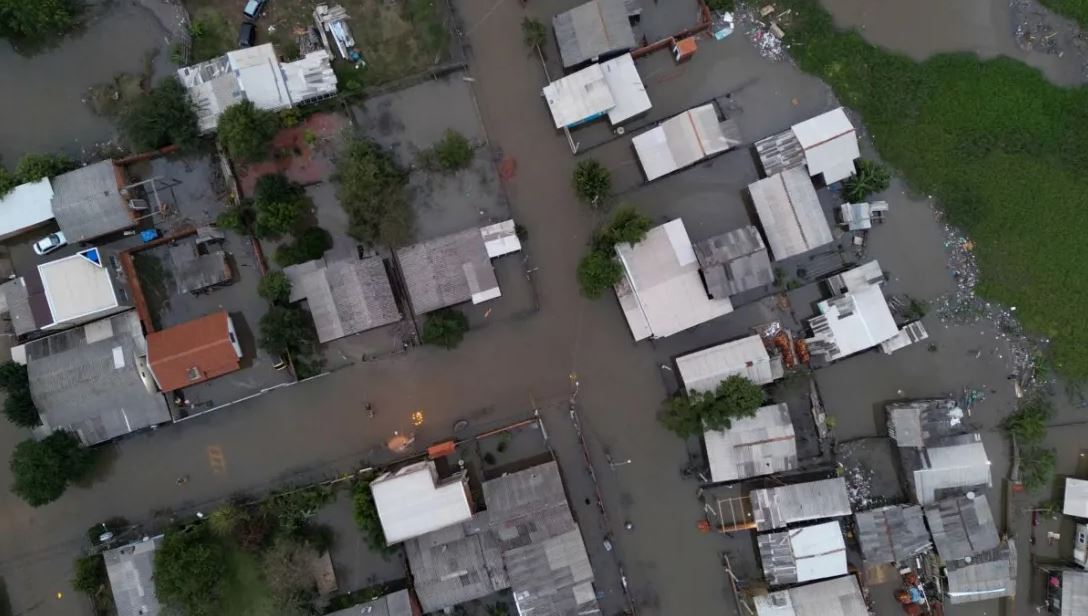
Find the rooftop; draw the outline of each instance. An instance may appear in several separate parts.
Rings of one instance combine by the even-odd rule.
[[[614,248],[625,272],[624,278],[616,287],[617,296],[635,340],[666,337],[731,312],[733,307],[728,298],[712,299],[708,297],[687,232],[681,219],[676,219],[651,229],[639,244],[620,243]]]
[[[878,201],[871,203],[843,203],[840,207],[843,223],[851,231],[871,229],[873,220],[880,220],[889,209],[888,203],[884,201]]]
[[[226,252],[221,249],[210,249],[210,242],[198,240],[196,235],[179,240],[168,247],[169,256],[172,266],[171,273],[179,293],[190,293],[200,291],[230,281],[233,275],[226,259]]]
[[[18,277],[0,283],[0,295],[14,331],[16,335],[20,336],[36,331],[42,326],[50,323],[38,323],[30,302],[30,293],[25,278]]]
[[[339,259],[331,261],[320,259],[287,267],[283,270],[292,283],[290,302],[306,300],[314,322],[319,341],[323,343],[398,321],[403,318],[396,303],[383,260],[377,256],[365,259]]]
[[[693,247],[705,280],[710,297],[723,298],[771,284],[775,277],[772,265],[762,238],[757,228],[753,226],[747,226],[695,243]]]
[[[604,78],[616,105],[607,111],[610,123],[614,126],[641,114],[651,109],[652,105],[643,82],[631,54],[625,54],[600,64]]]
[[[1008,539],[995,549],[972,556],[969,563],[965,560],[946,562],[947,592],[951,604],[958,604],[1010,596],[1015,594],[1017,564],[1016,549],[1013,539]]]
[[[802,167],[805,163],[804,151],[792,130],[787,130],[780,133],[761,139],[754,144],[765,176],[773,176],[789,169]]]
[[[433,461],[424,461],[406,466],[391,473],[386,473],[373,480],[370,486],[386,538],[387,543],[391,545],[457,524],[471,518],[473,507],[463,472],[440,481]]]
[[[585,68],[548,84],[543,89],[543,94],[553,118],[556,128],[573,127],[600,117],[617,105],[599,64],[593,64]]]
[[[1078,616],[1088,613],[1088,572],[1066,569],[1060,572],[1059,580],[1060,588],[1058,595],[1060,603],[1057,607],[1061,616]]]
[[[776,586],[840,576],[847,573],[846,547],[839,522],[833,521],[816,525],[757,535],[757,539],[764,576],[770,586]]]
[[[153,578],[154,564],[154,553],[162,545],[162,535],[103,552],[103,556],[118,616],[158,616],[163,610],[156,597]]]
[[[1065,485],[1063,509],[1063,514],[1081,518],[1088,518],[1088,480],[1079,479],[1067,477],[1065,481]]]
[[[886,405],[888,435],[901,447],[915,447],[934,446],[949,442],[949,438],[971,433],[971,429],[966,425],[964,412],[953,399],[918,399],[902,402],[894,402]]]
[[[231,373],[240,368],[241,351],[232,320],[226,311],[220,311],[191,321],[149,334],[147,338],[147,355],[150,368],[162,392],[171,392]]]
[[[943,497],[992,486],[990,462],[978,433],[964,436],[964,442],[957,444],[928,447],[922,449],[900,448],[900,454],[906,471],[909,475],[914,498],[920,505],[931,505]]]
[[[869,611],[856,578],[851,575],[809,584],[754,597],[756,616],[869,616]]]
[[[107,159],[57,176],[52,180],[53,197],[52,202],[53,215],[70,244],[89,241],[101,236],[131,228],[136,225],[135,213],[129,207],[128,200],[121,192],[121,188],[126,184],[123,169]]]
[[[38,181],[22,184],[16,187],[0,198],[0,238],[7,238],[29,230],[54,219],[52,204],[54,193],[49,178],[44,178]]]
[[[494,258],[520,251],[522,246],[517,235],[517,227],[512,218],[504,221],[483,227],[480,229],[488,256]]]
[[[946,561],[962,559],[997,547],[999,543],[998,533],[986,495],[977,495],[972,498],[963,496],[944,499],[925,508],[925,515],[938,555]]]
[[[835,478],[763,489],[753,490],[750,495],[755,523],[759,532],[783,528],[797,523],[850,515],[852,512],[844,478]]]
[[[405,541],[404,545],[416,592],[425,613],[436,612],[469,601],[485,597],[510,586],[497,537],[487,528],[487,511],[478,513],[470,520]]]
[[[734,420],[730,429],[718,431],[708,430],[703,434],[713,482],[733,481],[790,470],[797,467],[797,450],[795,433],[787,405],[780,403],[759,408],[755,416]]]
[[[823,354],[831,362],[877,346],[897,335],[899,331],[880,286],[872,286],[865,289],[819,302],[818,307],[821,313],[808,321],[814,336],[806,340],[812,354]]]
[[[120,306],[111,273],[104,262],[99,248],[90,248],[69,256],[38,265],[38,273],[53,323],[60,324],[80,321],[97,314],[116,309]]]
[[[683,112],[634,137],[632,141],[647,181],[652,181],[709,157],[729,150],[742,142],[739,129],[733,120],[720,120],[714,104],[706,104]]]
[[[676,362],[680,377],[686,391],[706,392],[715,389],[719,383],[731,376],[743,376],[759,385],[766,385],[783,376],[784,371],[781,359],[778,355],[773,358],[769,355],[761,338],[757,334],[744,338],[723,343],[715,346],[678,357]]]
[[[501,292],[490,261],[484,240],[479,228],[472,228],[398,249],[396,255],[407,286],[408,295],[417,314],[422,314],[471,300],[475,304],[499,297]]]
[[[760,180],[747,186],[775,260],[781,260],[810,251],[833,241],[831,231],[811,180],[802,170],[794,168]]]
[[[861,550],[865,560],[871,564],[900,562],[926,550],[932,545],[929,532],[925,524],[922,508],[917,505],[894,505],[873,510],[855,513],[855,521]]]
[[[412,605],[412,599],[408,590],[404,589],[370,601],[332,612],[327,612],[325,616],[416,616]]]
[[[637,46],[629,20],[625,0],[592,0],[553,17],[553,29],[559,48],[564,68],[570,68],[589,61],[594,61],[603,56],[628,50]]]
[[[825,184],[830,185],[850,177],[855,172],[854,161],[860,157],[856,133],[843,108],[839,107],[793,126],[792,130],[804,152],[805,162],[812,177],[823,174]]]
[[[72,429],[88,445],[104,442],[134,431],[170,421],[171,417],[164,396],[154,391],[153,379],[146,369],[146,345],[139,318],[134,310],[130,310],[105,319],[26,343],[25,349],[31,393],[47,429]]]

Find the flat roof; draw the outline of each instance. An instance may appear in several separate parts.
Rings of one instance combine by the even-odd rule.
[[[54,218],[52,205],[53,191],[49,178],[44,178],[39,181],[21,184],[0,198],[0,238],[7,238],[34,228],[47,222]]]
[[[1065,482],[1063,514],[1081,518],[1088,518],[1088,480],[1067,477]]]
[[[803,170],[795,167],[750,184],[748,188],[775,260],[781,260],[810,251],[833,241],[830,228],[811,180]]]
[[[367,602],[357,604],[353,606],[325,614],[325,616],[416,616],[413,609],[411,595],[407,589],[403,589]]]
[[[841,527],[836,520],[820,524],[758,535],[757,539],[763,571],[769,585],[776,586],[840,576],[847,573],[846,549]]]
[[[741,143],[739,130],[733,120],[720,121],[713,104],[706,104],[683,112],[634,137],[632,141],[647,180],[652,181],[711,156],[729,150]]]
[[[845,576],[795,587],[763,595],[754,596],[753,600],[757,616],[871,616],[856,578],[852,575]]]
[[[601,56],[634,48],[636,43],[629,19],[625,0],[592,0],[553,17],[553,31],[557,41],[564,69],[579,65],[585,62],[595,60]]]
[[[844,477],[835,478],[755,490],[749,494],[757,530],[762,531],[772,530],[803,522],[850,515],[852,511]]]
[[[594,64],[579,71],[561,78],[543,87],[543,93],[552,115],[556,128],[573,127],[601,116],[617,105],[600,65]]]
[[[757,334],[677,357],[676,362],[680,377],[685,389],[689,391],[705,392],[714,390],[722,381],[731,376],[743,376],[759,385],[766,385],[783,376],[781,362],[777,362],[777,369],[760,337]]]
[[[733,308],[728,298],[716,299],[709,298],[699,273],[699,267],[682,219],[675,219],[667,223],[650,229],[644,239],[637,244],[621,243],[616,245],[615,251],[625,271],[624,279],[616,286],[616,293],[635,340],[666,337],[731,312]]]
[[[433,461],[424,461],[406,466],[391,473],[386,473],[373,480],[370,486],[387,541],[390,545],[462,522],[472,517],[473,509],[464,473],[459,473],[450,478],[440,481]]]
[[[135,214],[128,208],[128,201],[119,190],[125,183],[122,169],[111,160],[107,159],[59,175],[52,179],[53,198],[52,203],[53,215],[70,244],[89,241],[101,236],[131,228],[136,225]]]
[[[628,53],[600,64],[602,72],[615,104],[607,113],[611,124],[616,125],[641,114],[652,108],[651,102],[632,56]]]
[[[98,248],[89,248],[72,255],[38,265],[38,271],[54,323],[66,323],[118,307],[119,303],[113,281]]]
[[[708,430],[704,432],[704,440],[710,467],[712,482],[726,482],[790,470],[797,467],[797,452],[794,428],[785,402],[759,408],[755,416],[733,420],[731,428],[724,430]]]
[[[856,133],[843,108],[839,107],[793,126],[792,130],[804,151],[806,164],[811,176],[823,175],[825,183],[830,185],[850,177],[855,172],[854,161],[860,157]]]
[[[163,611],[155,593],[155,587],[153,577],[155,551],[161,547],[164,536],[160,535],[155,537],[103,552],[103,557],[118,616],[157,616]]]
[[[1061,570],[1060,585],[1060,597],[1061,603],[1060,610],[1060,616],[1081,616],[1088,613],[1088,571],[1079,571],[1071,569]]]

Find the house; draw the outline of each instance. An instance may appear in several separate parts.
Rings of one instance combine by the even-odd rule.
[[[146,200],[131,198],[123,168],[108,159],[58,175],[52,179],[53,194],[51,203],[53,215],[70,244],[87,242],[102,236],[122,231],[136,226],[139,216],[149,214]]]
[[[632,142],[646,178],[649,182],[731,149],[742,143],[739,129],[733,120],[721,118],[715,104],[711,103],[687,110],[634,137]]]
[[[156,596],[153,576],[155,551],[161,547],[163,540],[163,535],[150,538],[146,538],[128,545],[108,550],[102,553],[114,601],[117,616],[157,616],[164,611]]]
[[[784,376],[784,369],[780,355],[770,356],[761,338],[756,334],[681,356],[676,359],[677,369],[685,391],[706,392],[714,390],[719,383],[732,376],[742,376],[759,385],[766,385]]]
[[[550,83],[542,90],[557,129],[576,127],[607,115],[611,124],[615,126],[649,110],[652,106],[630,53],[600,64],[594,64]]]
[[[288,108],[337,93],[337,83],[328,52],[323,49],[311,52],[294,62],[281,63],[271,43],[235,50],[207,61],[177,70],[178,78],[187,89],[197,111],[199,130],[204,133],[215,131],[220,115],[229,107],[248,99],[259,109],[274,111]]]
[[[286,267],[283,271],[291,283],[290,302],[305,301],[315,325],[318,340],[323,343],[402,320],[402,316],[395,300],[383,259],[378,256],[364,259],[346,258],[329,260],[324,258]]]
[[[7,194],[0,196],[0,239],[7,239],[27,232],[46,224],[54,219],[52,204],[54,193],[49,178],[44,178],[35,182],[24,183],[10,190]]]
[[[847,573],[846,547],[839,521],[830,521],[825,523],[758,535],[757,542],[764,576],[769,586],[777,586],[841,576]]]
[[[779,261],[808,252],[832,242],[833,238],[825,215],[811,181],[802,170],[796,168],[787,170],[750,184],[748,188],[755,209],[767,238],[774,260]]]
[[[326,616],[422,616],[421,608],[408,589],[403,589],[366,602],[332,612],[327,613]]]
[[[139,317],[133,309],[100,320],[26,343],[19,350],[27,366],[31,396],[39,411],[44,429],[48,431],[64,429],[74,431],[87,446],[97,444],[139,430],[171,421],[165,398],[158,392],[147,365],[147,348]]]
[[[634,33],[630,25],[628,8],[625,0],[592,0],[553,17],[553,29],[558,45],[564,69],[569,69],[588,62],[592,62],[628,51],[636,47]]]
[[[89,322],[127,309],[130,305],[128,294],[117,273],[119,267],[112,256],[96,247],[82,250],[72,255],[41,264],[34,270],[29,270],[21,283],[25,292],[25,299],[22,290],[12,289],[14,295],[9,298],[9,309],[12,303],[26,301],[25,309],[33,318],[33,329],[24,318],[25,327],[31,331],[57,329]]]
[[[780,403],[759,408],[754,416],[733,420],[731,428],[724,430],[708,430],[704,432],[704,441],[713,482],[726,482],[783,472],[797,467],[797,452],[795,432],[786,403]]]
[[[1047,601],[1048,613],[1052,616],[1079,616],[1088,613],[1088,572],[1065,568],[1047,571]]]
[[[147,338],[147,357],[149,368],[160,390],[168,393],[228,374],[239,369],[242,352],[233,321],[226,311],[221,311],[149,334]]]
[[[1016,590],[1017,570],[1016,548],[1013,539],[1006,539],[997,548],[976,554],[968,558],[951,562],[945,561],[946,595],[950,604],[958,604],[995,599],[1014,595]]]
[[[1084,518],[1088,519],[1088,480],[1066,477],[1063,502],[1063,514],[1079,518]]]
[[[757,228],[753,226],[747,226],[695,243],[693,247],[711,298],[724,298],[769,285],[774,282],[775,276],[765,244]]]
[[[856,578],[851,575],[836,578],[808,584],[753,597],[756,616],[869,616],[869,610]]]
[[[761,532],[784,528],[799,523],[845,516],[852,513],[845,480],[841,477],[835,478],[754,490],[749,495],[757,530]]]
[[[925,551],[932,547],[929,531],[926,527],[922,508],[917,505],[893,505],[855,514],[855,524],[862,554],[867,564],[892,563],[899,563]]]
[[[479,228],[472,228],[398,249],[395,254],[407,288],[407,293],[416,314],[422,314],[468,301],[478,304],[501,296],[501,291],[491,263],[484,237]]]
[[[408,540],[405,545],[414,585],[424,613],[447,610],[458,604],[481,598],[507,588],[511,589],[519,614],[541,614],[570,615],[599,613],[593,582],[593,573],[578,524],[573,519],[556,462],[549,462],[483,482],[482,489],[486,508],[467,521]]]
[[[666,337],[731,312],[733,308],[728,298],[710,299],[699,273],[699,267],[687,232],[681,219],[675,219],[667,223],[650,229],[643,240],[636,244],[622,243],[615,245],[615,251],[624,271],[624,278],[615,288],[618,299],[635,340]]]
[[[925,508],[926,521],[931,532],[937,553],[945,561],[960,560],[998,547],[1000,541],[989,504],[985,495],[967,495],[947,498]]]
[[[474,507],[468,487],[466,474],[462,471],[440,479],[433,461],[422,461],[382,474],[371,482],[370,487],[384,532],[387,543],[391,545],[463,522],[472,517]]]
[[[817,303],[819,315],[808,320],[813,336],[805,340],[810,353],[814,355],[822,355],[826,361],[834,361],[877,346],[897,336],[899,331],[882,290],[884,275],[877,261],[871,261],[828,280],[835,296]]]
[[[856,131],[841,107],[794,125],[788,130],[756,142],[755,147],[765,173],[769,176],[791,169],[806,167],[811,178],[822,174],[825,185],[830,185],[848,178],[855,173],[854,161],[860,158]]]

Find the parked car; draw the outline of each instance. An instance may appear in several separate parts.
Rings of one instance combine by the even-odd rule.
[[[256,19],[265,5],[267,0],[248,0],[244,7],[243,12],[246,17],[252,19]]]
[[[238,44],[239,48],[244,48],[251,47],[255,41],[255,32],[256,34],[255,24],[247,21],[242,24],[240,28]]]
[[[36,254],[42,256],[46,255],[66,245],[67,241],[65,235],[60,231],[56,231],[37,241],[33,245],[33,249]]]

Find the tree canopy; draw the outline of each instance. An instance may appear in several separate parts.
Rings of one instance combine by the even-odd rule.
[[[282,172],[261,176],[256,183],[254,193],[254,201],[255,217],[253,227],[256,235],[263,238],[288,233],[298,228],[311,207],[311,203],[302,186],[289,180]]]
[[[353,492],[353,517],[357,525],[363,532],[366,543],[373,551],[384,552],[389,550],[373,496],[369,486],[369,482],[362,481],[354,485]]]
[[[753,417],[762,404],[764,397],[762,389],[747,378],[735,375],[724,380],[711,392],[691,392],[686,396],[679,396],[669,401],[661,419],[665,426],[682,437],[697,435],[708,429],[713,430],[722,430],[730,428],[734,419]]]
[[[41,440],[28,439],[18,444],[13,451],[10,461],[10,468],[14,477],[12,492],[34,507],[42,506],[59,498],[70,483],[84,477],[93,466],[93,454],[83,446],[76,434],[66,431],[56,431]]]
[[[51,37],[71,29],[76,23],[79,12],[79,7],[75,0],[0,0],[0,36],[10,38],[34,40]]]
[[[464,314],[454,309],[445,308],[428,314],[420,337],[424,343],[443,347],[447,349],[452,349],[459,345],[469,327],[468,321]]]
[[[273,356],[281,356],[289,353],[296,354],[310,351],[314,340],[312,327],[303,311],[296,306],[271,305],[266,314],[261,318],[259,326],[259,340],[261,348]]]
[[[614,247],[619,242],[637,243],[643,239],[652,225],[652,220],[638,213],[633,207],[624,207],[617,209],[607,226],[594,232],[591,242],[590,252],[580,261],[577,270],[577,276],[582,293],[590,299],[597,299],[623,278],[623,269],[615,255]]]
[[[604,205],[611,194],[611,174],[602,164],[593,159],[579,161],[573,173],[573,183],[576,194],[580,199],[594,208]]]
[[[426,168],[447,173],[452,173],[468,167],[471,163],[474,155],[474,150],[468,139],[458,132],[451,130],[447,130],[442,138],[431,148],[421,153],[421,163]]]
[[[199,140],[198,118],[196,110],[185,88],[176,77],[170,77],[134,101],[122,114],[120,120],[120,129],[131,146],[137,150],[152,150],[175,144],[184,149],[193,149]]]
[[[297,235],[293,242],[280,245],[275,252],[274,259],[279,266],[284,267],[312,260],[321,258],[325,252],[331,248],[333,244],[331,235],[325,229],[318,227],[309,227]]]
[[[284,272],[280,271],[270,271],[261,279],[258,285],[258,294],[271,303],[285,305],[288,303],[292,286],[290,281]]]
[[[75,168],[75,163],[65,156],[53,154],[25,154],[17,163],[14,174],[21,183],[32,182],[62,174]]]
[[[527,16],[522,20],[521,27],[525,45],[531,49],[536,49],[541,50],[546,40],[547,32],[546,26],[538,20],[532,17]]]
[[[412,238],[413,216],[406,192],[408,176],[397,164],[389,153],[370,141],[357,139],[350,142],[338,161],[335,179],[338,184],[338,197],[349,218],[349,233],[362,242],[396,247],[408,243]]]
[[[583,294],[590,299],[597,299],[623,279],[623,268],[617,259],[611,254],[601,251],[592,251],[580,261],[577,270],[577,277],[580,288]]]
[[[319,554],[313,546],[293,538],[280,537],[262,554],[262,572],[277,606],[282,610],[300,609],[316,595],[316,586],[312,567]]]
[[[856,174],[844,181],[844,196],[852,203],[862,202],[870,195],[887,189],[890,182],[890,174],[884,165],[878,162],[863,159],[858,161],[856,165]]]
[[[193,526],[167,532],[161,546],[154,554],[154,580],[156,597],[164,604],[188,616],[212,616],[218,614],[223,585],[227,572],[226,549],[202,526]]]
[[[275,112],[257,109],[251,101],[245,100],[227,108],[219,117],[217,128],[219,140],[232,156],[243,162],[248,162],[262,160],[268,156],[271,143],[280,127],[280,118]]]

